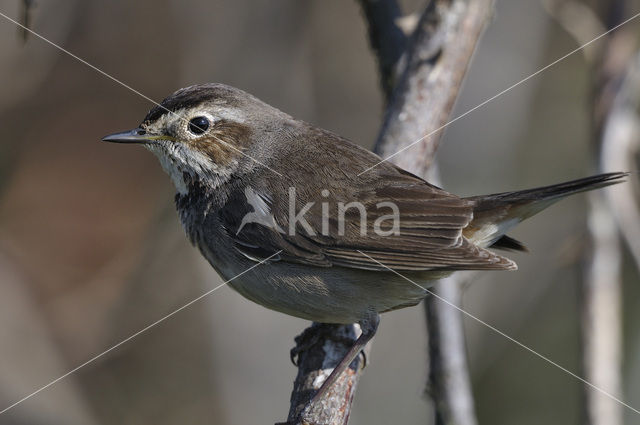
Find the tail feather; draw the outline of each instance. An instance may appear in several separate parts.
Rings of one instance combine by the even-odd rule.
[[[505,234],[498,238],[494,243],[490,245],[491,248],[495,248],[508,251],[514,251],[529,252],[528,248],[521,242],[515,239],[510,237]]]
[[[563,183],[520,191],[508,192],[465,198],[474,202],[474,218],[463,232],[466,237],[476,244],[485,247],[494,245],[498,248],[517,250],[527,249],[520,242],[505,236],[506,232],[523,220],[543,210],[557,201],[569,195],[604,187],[622,182],[629,173],[623,172],[617,172],[597,175]],[[503,236],[507,238],[502,244]]]

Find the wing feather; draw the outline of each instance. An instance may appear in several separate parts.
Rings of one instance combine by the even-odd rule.
[[[305,217],[314,234],[309,234],[303,226],[298,226],[293,233],[289,233],[289,220],[288,203],[273,196],[264,196],[263,199],[274,199],[269,206],[276,222],[283,231],[253,223],[246,224],[240,233],[233,236],[236,241],[236,249],[249,258],[265,258],[275,251],[282,251],[279,256],[282,261],[325,267],[335,266],[384,271],[388,267],[399,271],[458,270],[476,269],[483,270],[515,269],[515,264],[511,261],[473,244],[462,235],[462,231],[473,218],[472,204],[466,200],[456,197],[419,180],[406,181],[406,176],[399,180],[388,177],[382,181],[385,185],[372,188],[368,187],[342,196],[334,193],[329,204],[341,198],[344,203],[356,200],[364,205],[367,211],[366,232],[361,234],[360,213],[345,214],[345,222],[342,234],[339,225],[340,221],[335,209],[331,211],[328,222],[328,232],[323,234],[322,210],[320,201],[328,201],[324,198],[303,198],[302,201],[315,203]],[[386,236],[377,234],[374,227],[375,220],[390,212],[374,208],[379,202],[393,202],[399,209],[399,233]],[[236,229],[231,223],[224,227]]]

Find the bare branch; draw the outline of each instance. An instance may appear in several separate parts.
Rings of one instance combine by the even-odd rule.
[[[436,424],[448,424],[471,425],[478,424],[475,415],[474,403],[468,371],[461,314],[458,310],[436,298],[432,296],[426,299],[425,308],[429,333],[429,383],[427,391],[435,402]],[[445,279],[438,283],[437,294],[455,305],[460,305],[461,297],[460,287],[461,283],[456,275]]]
[[[589,215],[589,227],[593,249],[587,265],[581,295],[583,367],[585,372],[585,379],[594,385],[607,391],[617,397],[621,397],[620,361],[621,349],[621,324],[620,320],[621,292],[620,276],[621,262],[621,251],[616,226],[602,192],[590,193],[591,207]],[[622,425],[622,406],[617,402],[594,391],[590,388],[584,387],[585,423],[593,425]]]
[[[375,152],[384,158],[392,157],[394,163],[419,175],[424,175],[432,162],[442,131],[438,131],[427,138],[425,136],[435,131],[444,125],[449,117],[477,42],[493,10],[493,0],[435,0],[430,2],[426,12],[421,17],[415,32],[412,36],[406,62],[406,68],[398,84],[386,114],[382,128],[375,147]],[[400,151],[412,143],[423,138],[422,141],[396,155]]]
[[[358,357],[334,384],[325,398],[302,418],[299,417],[312,397],[349,349],[355,342],[360,333],[359,325],[334,325],[314,323],[296,338],[296,346],[292,351],[292,359],[297,357],[298,371],[291,397],[291,405],[287,424],[313,424],[346,425],[350,414],[352,403],[360,373],[364,365],[362,357]]]
[[[621,366],[622,350],[622,320],[621,316],[622,278],[621,274],[622,252],[620,241],[620,233],[625,239],[637,266],[640,267],[640,213],[638,209],[638,196],[637,179],[633,178],[626,184],[590,195],[591,207],[589,217],[592,251],[582,289],[582,322],[583,364],[586,380],[621,398],[622,386]],[[640,118],[638,114],[638,105],[640,101],[640,55],[636,54],[624,75],[617,75],[615,84],[604,84],[603,87],[615,87],[615,93],[609,93],[608,114],[602,107],[603,121],[600,142],[600,170],[629,170],[634,168],[634,160],[639,150],[638,141],[640,137]],[[622,406],[610,399],[599,395],[585,388],[585,423],[593,425],[618,425],[623,423]],[[615,42],[608,46],[615,49]]]
[[[627,69],[625,78],[619,85],[608,115],[605,120],[602,133],[601,158],[601,169],[606,170],[634,170],[637,166],[636,159],[640,151],[640,53],[636,52]],[[606,191],[607,199],[610,205],[614,217],[638,269],[640,270],[640,202],[639,198],[640,186],[637,175],[633,176],[627,184],[617,186]]]
[[[395,0],[359,0],[368,26],[369,39],[371,47],[374,51],[377,59],[380,76],[381,86],[387,102],[389,101],[396,82],[396,70],[398,62],[405,51],[407,44],[407,37],[397,23],[401,17],[401,11],[399,6]]]
[[[404,66],[401,78],[393,93],[376,145],[376,153],[389,156],[412,142],[443,125],[448,118],[478,40],[491,14],[494,0],[436,0],[430,2],[420,18],[402,62]],[[301,338],[297,338],[298,364],[299,371],[293,391],[288,423],[345,424],[348,419],[351,405],[362,364],[358,360],[332,390],[323,406],[301,420],[299,413],[324,380],[317,378],[335,365],[356,338],[354,326],[331,326],[314,324],[306,330]],[[466,364],[466,356],[459,313],[445,308],[435,308],[430,322],[430,351],[432,355],[432,388],[438,390],[434,397],[439,411],[438,417],[450,424],[455,419],[459,425],[475,425],[475,420]],[[397,22],[394,15],[400,11],[392,0],[380,2],[361,0],[369,25],[371,42],[379,60],[383,90],[388,90],[385,86],[402,52],[389,52],[390,47],[399,48],[402,43],[396,40],[387,45],[376,44],[387,34],[397,34]],[[435,135],[414,148],[393,157],[393,162],[413,172],[424,175],[433,160],[439,135]],[[447,298],[459,298],[458,285],[451,284],[445,289]],[[385,7],[391,16],[381,16]]]
[[[27,29],[31,28],[32,20],[32,15],[33,9],[36,5],[35,0],[21,0],[22,8],[22,12],[21,10],[23,28],[19,28],[18,30],[21,36],[23,42],[27,41],[29,35],[29,31]]]
[[[392,162],[412,172],[425,176],[432,162],[442,133],[441,128],[448,119],[477,43],[491,15],[493,4],[492,0],[461,1],[433,1],[422,16],[412,37],[410,51],[406,59],[406,69],[387,112],[375,149],[384,159],[403,149],[401,153],[390,158]],[[473,425],[477,424],[466,359],[466,353],[460,312],[442,303],[433,297],[429,297],[425,304],[429,337],[429,379],[428,390],[435,403],[437,424]],[[460,301],[460,287],[457,275],[436,284],[434,291],[455,303]],[[421,138],[425,139],[413,147],[405,149],[410,144]],[[430,178],[432,182],[438,178],[432,171]]]
[[[618,187],[590,194],[589,228],[591,237],[591,254],[586,265],[584,281],[581,287],[582,345],[584,379],[620,398],[622,387],[621,367],[622,343],[621,297],[622,293],[622,278],[621,274],[622,252],[618,228],[623,229],[633,253],[635,245],[640,256],[640,246],[636,238],[640,238],[640,218],[632,184],[625,184]],[[640,69],[637,63],[631,59],[636,48],[634,36],[623,29],[608,36],[597,57],[591,59],[596,75],[593,106],[594,110],[594,137],[600,148],[600,171],[632,170],[634,153],[637,149],[639,122],[637,109],[640,98]],[[584,387],[584,405],[585,423],[593,425],[619,425],[623,423],[622,408],[619,404]],[[606,28],[611,28],[617,24],[624,6],[624,0],[616,0],[610,4],[604,20]]]

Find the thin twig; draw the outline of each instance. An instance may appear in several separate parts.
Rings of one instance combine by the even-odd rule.
[[[36,5],[36,0],[21,0],[22,10],[21,12],[23,28],[18,28],[22,41],[26,43],[29,35],[28,29],[31,28],[32,22],[32,17],[33,9]]]

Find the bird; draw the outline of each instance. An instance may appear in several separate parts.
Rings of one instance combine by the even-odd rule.
[[[104,136],[103,141],[140,144],[156,155],[176,187],[175,204],[187,237],[229,285],[246,298],[272,310],[316,322],[334,324],[360,324],[361,334],[312,398],[311,404],[320,399],[376,333],[381,313],[415,305],[422,301],[435,281],[459,270],[516,270],[517,264],[494,250],[526,251],[524,244],[506,235],[514,226],[568,195],[620,183],[628,173],[614,172],[532,189],[469,197],[457,197],[340,136],[293,117],[239,89],[220,83],[205,83],[182,88],[154,106],[135,129]]]

